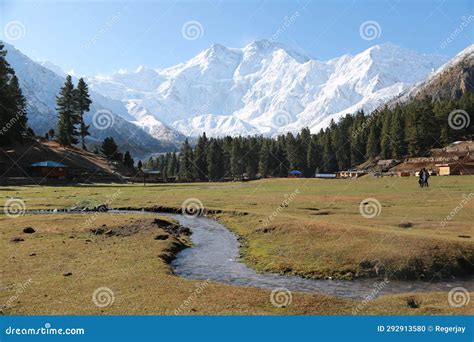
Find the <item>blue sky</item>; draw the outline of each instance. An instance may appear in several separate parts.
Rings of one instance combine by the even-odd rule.
[[[474,0],[434,1],[420,0],[404,1],[392,0],[366,1],[357,0],[310,1],[306,0],[280,1],[243,0],[237,1],[208,0],[202,1],[38,1],[0,0],[0,39],[12,44],[34,59],[49,60],[57,64],[67,71],[73,69],[79,74],[109,73],[121,69],[134,69],[140,65],[156,68],[166,67],[186,60],[214,43],[220,43],[229,47],[241,47],[256,39],[272,38],[315,58],[324,60],[348,53],[355,54],[375,44],[390,42],[425,53],[436,53],[452,56],[474,41]],[[183,35],[183,26],[188,22],[198,30],[197,36]],[[360,32],[361,25],[368,22],[369,28],[363,38]]]

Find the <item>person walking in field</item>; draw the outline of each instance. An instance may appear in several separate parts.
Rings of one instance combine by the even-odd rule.
[[[429,187],[429,185],[428,180],[430,176],[428,170],[425,168],[423,168],[424,177],[423,184],[425,187]]]
[[[428,179],[430,178],[429,171],[425,169],[427,168],[422,168],[419,172],[419,183],[420,187],[429,187]]]
[[[419,173],[418,177],[419,175],[419,180],[418,180],[420,188],[421,187],[423,187],[423,176],[424,174],[423,169],[424,168],[420,169]]]

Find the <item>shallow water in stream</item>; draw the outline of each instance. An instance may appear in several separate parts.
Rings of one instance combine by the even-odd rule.
[[[179,253],[171,265],[176,275],[188,278],[202,280],[210,280],[235,285],[274,289],[280,287],[293,291],[320,293],[351,298],[366,298],[375,288],[382,289],[377,295],[394,293],[448,291],[454,287],[462,286],[469,291],[474,291],[474,278],[440,281],[425,282],[421,281],[401,281],[391,280],[383,284],[383,280],[367,279],[359,279],[350,281],[340,280],[320,280],[308,279],[297,276],[290,276],[267,273],[258,273],[239,260],[239,243],[236,236],[224,226],[215,220],[204,217],[191,218],[176,214],[164,214],[177,220],[182,225],[188,227],[192,230],[191,238],[194,245],[190,248],[185,249]]]

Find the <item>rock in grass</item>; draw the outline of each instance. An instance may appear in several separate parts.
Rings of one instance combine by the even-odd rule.
[[[417,298],[413,297],[408,297],[406,301],[407,301],[407,306],[410,308],[419,308],[421,303]]]
[[[11,242],[16,242],[14,243],[25,241],[23,238],[19,237],[15,237],[11,239]]]
[[[70,272],[65,272],[67,273],[63,273],[63,276],[70,276],[73,274]]]
[[[94,234],[95,235],[101,235],[105,233],[107,231],[103,228],[99,228],[101,227],[97,228],[90,229],[90,232]]]
[[[26,227],[23,229],[23,233],[30,234],[35,233],[35,229],[31,227]]]

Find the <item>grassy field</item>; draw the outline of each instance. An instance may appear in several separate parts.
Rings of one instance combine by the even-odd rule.
[[[429,280],[435,277],[470,272],[474,259],[473,230],[472,226],[474,201],[467,197],[473,190],[473,177],[432,177],[429,189],[419,189],[415,178],[363,178],[355,180],[275,179],[244,183],[211,183],[140,185],[89,185],[69,187],[40,187],[32,186],[0,188],[0,201],[14,197],[23,200],[28,210],[61,208],[108,202],[110,207],[150,208],[156,206],[180,207],[185,200],[192,198],[199,199],[205,208],[226,210],[217,218],[242,237],[242,257],[256,269],[316,277],[347,278],[386,275],[392,278],[422,278]],[[172,275],[168,265],[164,260],[175,252],[176,246],[186,242],[186,237],[154,240],[162,230],[138,215],[97,215],[91,223],[84,215],[22,216],[14,219],[0,216],[1,256],[0,303],[10,303],[3,311],[8,314],[173,314],[177,309],[179,314],[350,314],[360,302],[318,295],[294,294],[292,304],[285,308],[276,308],[269,301],[270,290],[240,288],[219,284],[187,280]],[[446,293],[387,295],[371,302],[358,314],[465,314],[472,311],[472,304],[459,308],[450,308]],[[107,287],[113,290],[115,300],[112,305],[102,308],[95,306],[91,299],[94,289]],[[374,205],[376,216],[369,218],[360,214],[360,202]],[[93,235],[89,229],[103,226],[119,234]],[[407,305],[407,299],[414,295],[422,305],[414,310]],[[37,233],[25,235],[21,230],[27,226],[35,227]],[[33,279],[14,300],[10,300],[28,279]],[[12,242],[14,237],[22,237],[26,241]],[[449,216],[446,225],[440,223]]]

